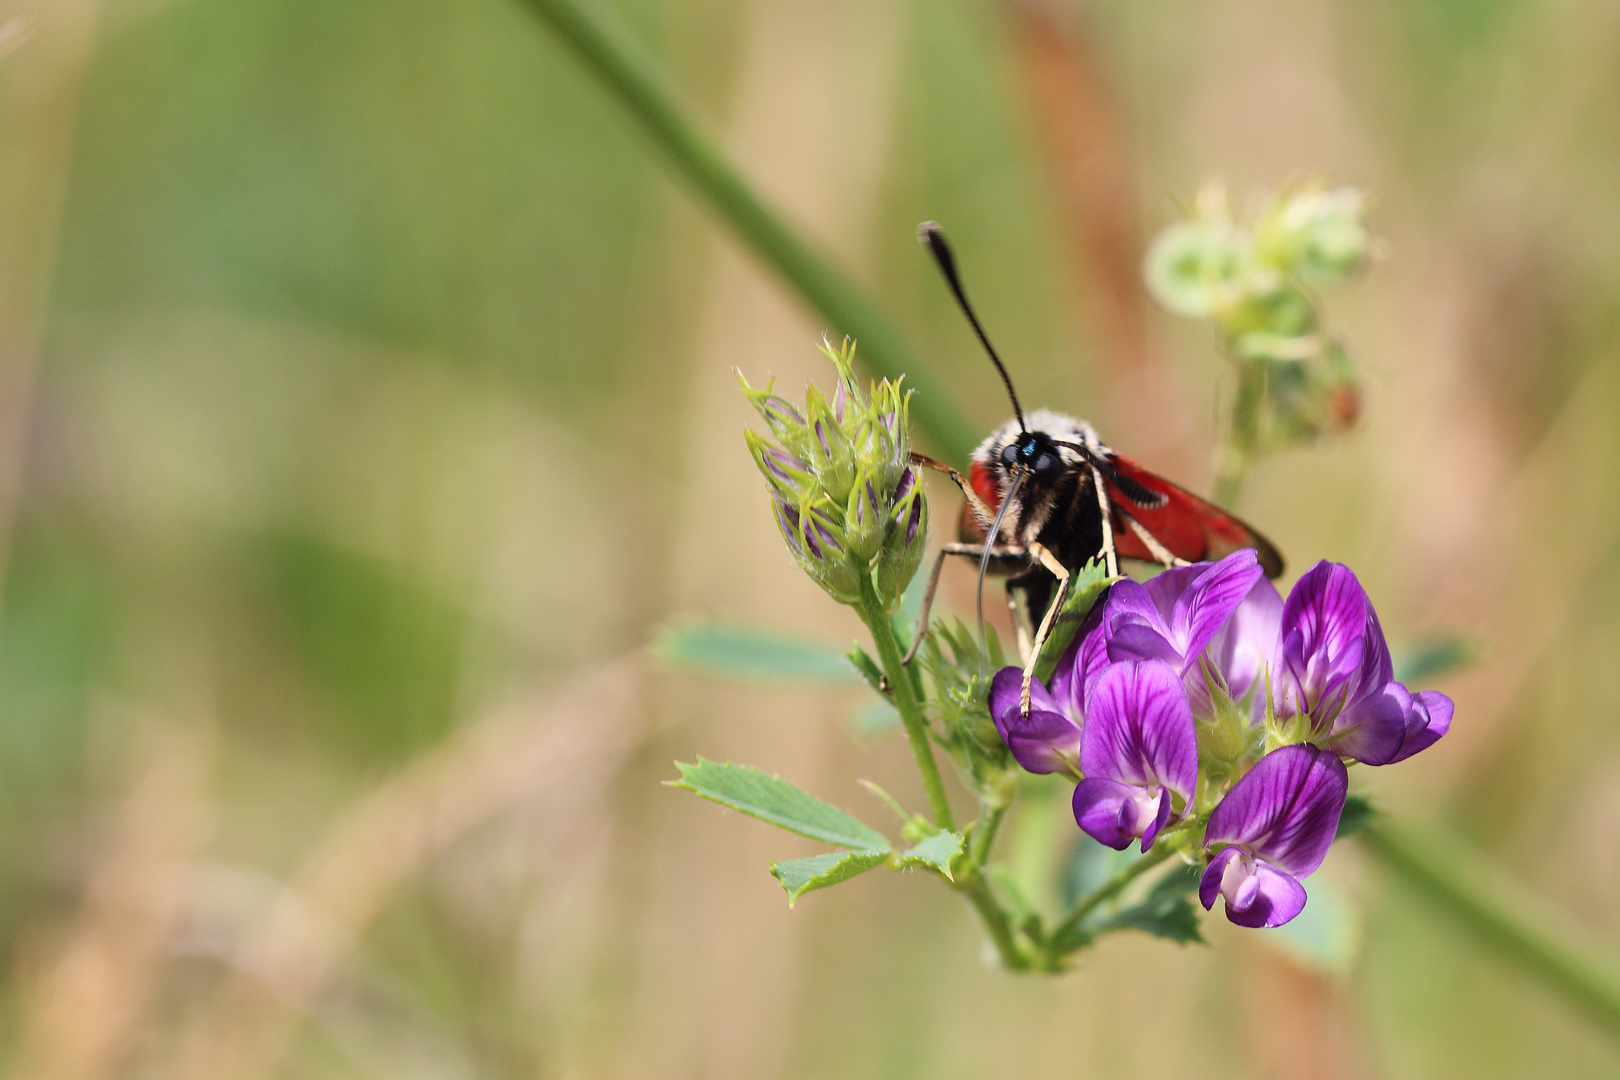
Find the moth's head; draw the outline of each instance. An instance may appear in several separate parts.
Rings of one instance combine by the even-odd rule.
[[[1088,428],[1079,420],[1047,410],[1038,410],[1029,415],[1027,428],[1020,425],[1016,419],[1010,420],[994,431],[974,452],[973,461],[977,467],[1003,481],[1002,486],[1020,472],[1027,474],[1027,482],[1051,481],[1084,461],[1074,446],[1087,445]]]

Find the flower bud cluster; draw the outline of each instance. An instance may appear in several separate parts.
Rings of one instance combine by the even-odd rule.
[[[1360,393],[1356,370],[1340,343],[1323,331],[1312,293],[1350,278],[1370,259],[1376,245],[1365,222],[1364,197],[1356,189],[1309,186],[1272,196],[1250,223],[1237,220],[1224,189],[1206,184],[1186,219],[1163,230],[1149,248],[1144,267],[1147,285],[1157,301],[1172,313],[1214,322],[1255,401],[1258,443],[1282,445],[1348,429],[1359,415]]]
[[[754,388],[739,374],[742,390],[775,435],[776,444],[752,431],[745,431],[746,445],[770,488],[774,515],[791,554],[805,572],[841,604],[859,603],[868,582],[886,612],[892,611],[919,566],[926,543],[928,506],[916,470],[909,464],[908,417],[909,392],[896,381],[880,380],[863,396],[853,374],[854,343],[846,338],[838,350],[824,344],[823,351],[837,368],[838,382],[830,400],[812,384],[802,410],[772,392],[772,387]]]
[[[1035,682],[1028,716],[1020,709],[1021,670],[1003,667],[991,684],[990,711],[1010,752],[1029,772],[1070,774],[1077,782],[1072,804],[1078,826],[1097,841],[1120,850],[1139,840],[1144,852],[1159,840],[1205,866],[1199,896],[1206,909],[1223,896],[1228,919],[1243,926],[1280,926],[1302,910],[1307,898],[1301,880],[1318,868],[1332,843],[1347,796],[1346,760],[1380,766],[1403,760],[1437,742],[1450,728],[1453,704],[1443,693],[1410,691],[1394,679],[1388,647],[1375,612],[1354,574],[1345,566],[1321,561],[1298,581],[1285,601],[1261,571],[1254,552],[1245,549],[1223,559],[1165,571],[1143,585],[1126,579],[1113,586],[1058,662],[1049,687]]]

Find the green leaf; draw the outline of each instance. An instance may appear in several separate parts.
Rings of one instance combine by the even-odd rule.
[[[681,621],[666,625],[659,631],[652,646],[653,654],[667,666],[740,681],[797,682],[842,685],[854,682],[859,676],[841,650],[832,644],[749,625],[700,621]]]
[[[1119,929],[1136,929],[1180,944],[1205,943],[1200,930],[1200,913],[1190,901],[1189,894],[1196,889],[1200,878],[1200,867],[1181,865],[1160,878],[1139,903],[1123,909],[1095,924],[1091,929],[1093,936]]]
[[[1368,825],[1379,813],[1372,805],[1369,797],[1364,794],[1355,793],[1348,796],[1336,831],[1335,840],[1351,835]]]
[[[1476,642],[1461,634],[1431,640],[1417,647],[1402,657],[1396,666],[1395,675],[1398,681],[1408,685],[1469,664],[1478,658],[1479,649]]]
[[[721,764],[699,757],[696,764],[675,762],[682,779],[671,784],[801,835],[835,845],[865,851],[890,851],[889,842],[882,834],[779,777],[769,776],[754,767],[728,763]]]
[[[965,838],[958,832],[942,830],[924,839],[900,855],[898,859],[901,866],[922,866],[934,868],[949,879],[954,880],[950,867],[951,860],[961,853]]]
[[[790,906],[804,893],[844,881],[886,861],[891,853],[886,849],[836,852],[780,862],[771,863],[771,871],[788,894]]]

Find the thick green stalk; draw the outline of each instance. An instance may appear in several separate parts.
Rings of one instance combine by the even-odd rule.
[[[1499,953],[1517,961],[1612,1032],[1620,1034],[1620,968],[1611,957],[1550,917],[1545,908],[1468,855],[1456,840],[1382,817],[1359,832],[1365,845],[1409,885],[1443,908],[1451,919],[1468,928]]]
[[[816,250],[752,189],[676,92],[658,66],[600,7],[577,0],[524,0],[619,99],[695,189],[766,263],[778,272],[840,333],[859,340],[861,360],[874,373],[896,381],[902,374],[917,392],[910,412],[937,450],[954,461],[965,461],[979,439],[942,386],[935,382],[904,334],[885,317],[862,287]]]
[[[913,751],[936,824],[943,829],[955,830],[954,819],[932,749],[927,722],[915,693],[911,679],[901,662],[902,654],[891,623],[868,576],[863,575],[861,580],[862,594],[857,610],[869,630],[878,653],[879,664],[887,681],[892,701],[900,715]]]

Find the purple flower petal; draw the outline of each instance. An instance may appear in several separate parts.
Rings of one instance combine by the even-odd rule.
[[[1098,777],[1087,777],[1077,785],[1072,800],[1074,815],[1080,828],[1099,842],[1116,850],[1125,850],[1136,838],[1141,837],[1141,850],[1147,851],[1168,820],[1171,809],[1171,795],[1166,787],[1147,788]]]
[[[1271,664],[1280,630],[1283,601],[1274,584],[1261,574],[1225,626],[1210,642],[1208,653],[1217,671],[1225,677],[1231,697],[1239,701],[1254,688],[1264,669]],[[1254,699],[1256,718],[1263,717],[1265,709],[1264,690],[1262,686]]]
[[[1141,787],[1165,786],[1189,800],[1197,784],[1197,743],[1191,710],[1176,671],[1161,662],[1111,664],[1099,677],[1088,698],[1088,714],[1081,741],[1081,763],[1083,774]]]
[[[1280,926],[1293,918],[1304,908],[1307,898],[1306,891],[1295,877],[1245,853],[1235,846],[1224,850],[1211,861],[1200,882],[1200,901],[1206,909],[1212,908],[1217,893],[1224,898],[1226,918],[1238,925],[1256,928]]]
[[[1347,795],[1348,773],[1336,754],[1308,745],[1293,745],[1268,753],[1229,790],[1210,815],[1205,845],[1231,844],[1300,879],[1314,871],[1321,863],[1333,841]]]
[[[1071,717],[1084,718],[1086,693],[1108,661],[1106,638],[1102,627],[1107,598],[1106,593],[1095,605],[1058,662],[1053,674],[1051,692],[1061,709]]]
[[[1208,568],[1190,583],[1176,600],[1169,622],[1173,637],[1189,664],[1197,659],[1215,636],[1226,624],[1263,575],[1254,549],[1244,548],[1232,553]]]
[[[1344,566],[1323,561],[1315,565],[1295,585],[1284,604],[1281,620],[1283,634],[1278,651],[1279,671],[1277,706],[1280,714],[1336,712],[1362,693],[1374,693],[1393,678],[1386,643],[1371,606],[1354,573]]]
[[[1413,707],[1408,719],[1408,728],[1405,742],[1389,763],[1403,760],[1432,745],[1448,732],[1455,706],[1449,696],[1433,691],[1423,691],[1413,696]]]
[[[1393,761],[1407,739],[1409,722],[1414,706],[1413,698],[1400,683],[1388,682],[1378,691],[1353,702],[1336,716],[1331,727],[1333,734],[1326,744],[1331,751],[1370,765],[1382,765]]]
[[[1026,717],[1021,715],[1020,700],[1023,671],[1010,665],[999,670],[993,678],[990,696],[990,711],[1002,738],[1021,766],[1032,773],[1072,772],[1078,767],[1082,737],[1081,727],[1063,713],[1051,695],[1038,679],[1033,680],[1031,688],[1031,713]]]
[[[1182,653],[1172,641],[1148,624],[1132,621],[1118,624],[1107,644],[1107,659],[1115,663],[1125,663],[1141,661],[1161,661],[1174,665],[1179,673],[1183,660]]]

